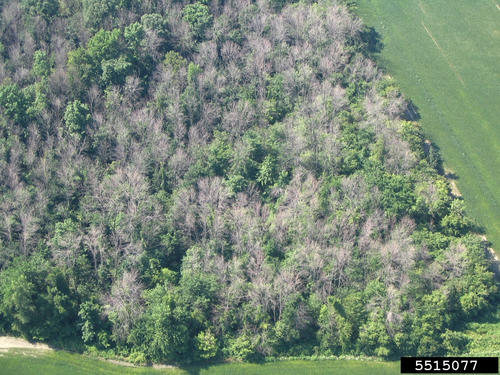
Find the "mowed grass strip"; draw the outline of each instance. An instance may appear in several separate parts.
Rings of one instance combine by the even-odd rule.
[[[500,0],[404,0],[357,0],[357,12],[368,26],[372,26],[381,35],[384,46],[381,52],[379,62],[385,70],[395,78],[405,95],[415,103],[421,116],[421,122],[425,131],[441,150],[445,165],[458,175],[457,185],[464,197],[469,212],[486,230],[486,235],[500,256]]]
[[[11,350],[0,353],[0,374],[5,375],[85,375],[89,374],[96,375],[196,375],[312,375],[341,375],[345,374],[354,375],[375,374],[373,375],[399,374],[399,362],[384,362],[349,360],[296,361],[283,361],[260,364],[238,363],[233,363],[204,366],[194,366],[178,369],[132,368],[114,364],[77,354],[62,352],[43,352],[31,350]]]

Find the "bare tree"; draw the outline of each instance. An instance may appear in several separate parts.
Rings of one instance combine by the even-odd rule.
[[[26,256],[34,250],[33,248],[37,241],[37,232],[40,228],[39,223],[39,219],[35,215],[33,209],[27,209],[20,211],[19,218],[21,234],[21,248],[24,256]]]
[[[103,242],[105,234],[102,227],[94,225],[92,225],[84,236],[83,238],[83,242],[86,248],[88,249],[92,256],[94,268],[96,272],[98,268],[102,263],[105,258],[106,252],[106,248]]]
[[[139,275],[136,270],[124,272],[120,279],[116,280],[112,286],[110,293],[104,296],[105,310],[106,314],[113,324],[113,333],[117,340],[124,343],[131,330],[143,313],[142,292],[144,288],[142,284],[138,281]]]

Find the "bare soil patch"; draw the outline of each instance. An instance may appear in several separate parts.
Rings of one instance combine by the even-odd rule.
[[[140,367],[135,365],[134,364],[129,362],[118,360],[108,359],[104,359],[104,361],[112,363],[118,365],[128,367]]]
[[[160,364],[154,364],[151,366],[155,369],[172,369],[177,368],[176,366]]]
[[[12,349],[16,348],[27,349],[48,350],[52,350],[48,345],[39,343],[31,343],[26,340],[19,338],[8,336],[0,336],[0,349]]]

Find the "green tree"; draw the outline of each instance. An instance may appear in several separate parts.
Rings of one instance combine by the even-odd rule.
[[[354,297],[350,298],[346,310],[346,304],[334,297],[330,297],[327,304],[322,306],[318,320],[319,329],[318,336],[322,350],[337,354],[342,353],[346,353],[352,350],[357,338],[359,327],[363,320],[364,312],[364,308],[361,301]],[[355,311],[358,307],[361,311]]]
[[[310,320],[304,317],[308,317],[312,315],[309,306],[300,294],[296,293],[284,298],[284,306],[279,317],[279,320],[275,323],[273,332],[275,337],[272,341],[276,341],[273,346],[277,353],[289,353],[292,355],[303,354],[302,350],[313,340],[316,327]],[[283,284],[280,288],[287,288]]]
[[[202,115],[201,111],[202,107],[201,104],[202,102],[199,90],[198,83],[198,77],[202,70],[200,66],[191,62],[188,66],[187,79],[188,83],[180,98],[183,112],[186,117],[188,126],[191,126],[198,122]]]
[[[101,81],[106,87],[112,84],[123,84],[127,75],[130,75],[133,71],[133,65],[128,61],[126,57],[122,55],[117,59],[106,60],[102,61],[101,66],[102,70]]]
[[[84,85],[89,85],[92,81],[96,81],[100,74],[99,69],[100,66],[96,65],[92,58],[86,51],[82,46],[76,49],[68,52],[68,70],[72,83],[80,83],[80,82]]]
[[[64,119],[67,131],[74,136],[85,136],[87,126],[91,123],[91,116],[87,105],[83,103],[82,104],[79,100],[75,100],[67,104],[64,115]]]
[[[278,12],[280,10],[290,1],[286,0],[270,0],[269,2],[271,6],[271,8]]]
[[[0,85],[0,106],[3,110],[3,113],[13,121],[18,124],[25,126],[29,119],[28,113],[28,109],[30,105],[30,101],[22,90],[18,86],[17,84],[7,82]]]
[[[403,121],[401,124],[401,128],[400,132],[403,139],[409,143],[411,151],[413,151],[418,157],[420,159],[424,158],[425,154],[424,143],[424,137],[421,129],[419,124],[415,122]]]
[[[82,0],[83,9],[83,13],[84,19],[87,25],[91,27],[97,28],[103,21],[107,16],[113,13],[116,9],[118,4],[118,0],[113,0],[109,1],[105,0]]]
[[[186,267],[186,264],[190,264],[195,259],[203,254],[203,249],[197,246],[188,250],[183,259],[183,264],[179,286],[184,304],[189,307],[192,321],[197,323],[201,327],[205,326],[210,321],[211,308],[216,301],[217,292],[220,287],[215,276],[215,275],[204,272],[198,268],[198,264],[194,267]]]
[[[251,360],[257,357],[257,353],[255,340],[247,334],[241,334],[243,335],[238,335],[238,337],[232,340],[229,346],[229,350],[231,357],[240,360],[246,361]]]
[[[59,10],[59,1],[55,0],[23,0],[22,5],[31,16],[42,16],[47,22],[54,18],[57,14]]]
[[[349,124],[344,124],[340,141],[342,146],[342,157],[341,168],[343,174],[351,174],[362,168],[367,161],[370,153],[369,146],[373,140],[373,133],[365,129],[361,129],[355,124]],[[383,155],[379,155],[380,158]]]
[[[416,202],[413,186],[409,177],[404,175],[390,174],[386,172],[378,171],[370,171],[367,179],[372,181],[379,187],[381,194],[381,205],[387,214],[398,217],[406,213],[410,213]]]
[[[211,15],[209,7],[199,2],[194,2],[196,3],[185,5],[183,12],[183,18],[190,26],[192,32],[194,36],[198,39],[203,39],[205,35],[207,30],[212,24],[213,16]]]
[[[114,59],[118,57],[121,51],[120,40],[122,33],[120,29],[116,28],[110,31],[106,30],[100,30],[88,41],[86,49],[87,54],[92,58],[94,62],[99,62],[105,60]]]
[[[424,356],[438,355],[444,353],[444,349],[442,345],[442,335],[446,329],[450,327],[454,319],[452,312],[449,306],[453,304],[452,293],[446,294],[441,290],[434,290],[431,294],[423,296],[422,300],[417,305],[417,309],[415,318],[413,323],[412,334],[412,338],[417,349],[417,355]]]
[[[277,166],[277,162],[275,157],[271,155],[267,155],[264,160],[261,164],[259,168],[258,176],[257,177],[257,181],[261,186],[264,189],[274,184],[278,177]]]
[[[206,330],[198,334],[196,339],[198,351],[200,352],[200,357],[203,359],[210,359],[216,356],[218,351],[217,340],[210,330]]]
[[[186,66],[186,59],[184,59],[178,52],[172,51],[170,51],[166,53],[166,54],[163,62],[165,66],[167,66],[171,68],[174,72],[178,72],[181,68]]]
[[[99,347],[106,348],[110,345],[108,339],[103,340],[103,338],[107,336],[106,331],[110,329],[109,324],[106,325],[103,319],[103,309],[100,304],[93,300],[85,300],[80,306],[78,314],[79,320],[79,324],[81,331],[81,337],[84,343],[88,345],[97,344]]]
[[[116,28],[110,31],[104,30],[98,31],[88,42],[86,48],[81,47],[68,53],[68,65],[75,78],[79,80],[85,85],[92,83],[99,83],[102,87],[112,83],[123,82],[124,77],[119,74],[128,74],[130,67],[129,63],[126,58],[120,56],[125,49],[123,45],[122,32],[120,29]]]
[[[113,17],[117,13],[119,9],[132,9],[138,2],[135,0],[82,0],[83,18],[88,26],[96,29],[103,24],[105,20],[111,21],[112,22],[117,20]]]
[[[471,262],[472,263],[468,268],[467,273],[460,278],[457,282],[457,289],[461,292],[460,303],[462,309],[466,316],[470,318],[478,316],[481,312],[485,311],[490,306],[498,289],[493,280],[491,271],[483,265]]]
[[[214,175],[224,176],[230,166],[230,162],[232,157],[232,149],[228,139],[227,134],[216,132],[214,137],[214,141],[210,144],[208,158],[208,167]]]
[[[361,326],[359,334],[359,347],[362,352],[368,355],[375,355],[383,357],[388,357],[391,353],[391,349],[392,343],[386,327],[382,319],[378,319],[376,320],[371,320]]]
[[[465,206],[462,200],[456,199],[451,202],[450,210],[449,214],[444,217],[441,221],[442,230],[445,234],[455,236],[460,236],[464,234],[472,228],[472,221],[466,216],[465,211]]]
[[[275,74],[274,76],[267,78],[266,95],[267,100],[264,104],[264,112],[268,121],[272,124],[283,119],[293,108],[290,96],[285,92],[284,85],[284,77],[280,74]]]
[[[123,35],[130,49],[135,53],[139,48],[143,42],[145,35],[145,31],[143,26],[140,22],[135,22],[125,27]]]
[[[33,66],[32,70],[34,75],[38,78],[45,78],[49,76],[51,72],[53,67],[53,63],[49,57],[46,51],[40,50],[35,52]]]
[[[147,309],[144,316],[143,324],[137,326],[130,340],[138,346],[143,348],[143,350],[152,360],[161,362],[168,361],[177,361],[189,358],[192,354],[189,328],[190,314],[180,302],[178,298],[179,295],[173,286],[166,283],[157,286],[145,294],[147,305]]]
[[[154,32],[158,37],[164,40],[168,37],[168,26],[166,21],[164,17],[157,13],[152,13],[150,14],[146,14],[141,17],[141,24],[143,25],[144,29],[150,32]]]
[[[12,331],[29,339],[42,340],[69,337],[74,334],[76,317],[76,298],[70,290],[66,279],[61,270],[52,268],[47,261],[38,255],[27,259],[18,259],[6,270],[0,274],[0,312],[6,319]]]

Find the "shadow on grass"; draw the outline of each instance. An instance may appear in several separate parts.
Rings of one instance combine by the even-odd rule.
[[[384,45],[382,41],[381,36],[374,27],[365,27],[365,28],[360,35],[363,42],[365,43],[368,54],[373,55],[380,53],[384,47]]]
[[[418,107],[412,100],[407,98],[407,107],[403,114],[403,119],[409,121],[419,121],[421,118]]]
[[[208,370],[208,368],[212,365],[203,365],[199,364],[201,365],[193,365],[184,367],[182,366],[179,368],[191,375],[199,375],[201,372],[201,370]]]
[[[472,324],[486,324],[484,323],[491,324],[499,324],[500,326],[500,306],[498,306],[495,308],[497,309],[492,309],[478,317],[476,317],[474,321],[467,324],[467,329]],[[497,300],[497,306],[498,305],[498,301]]]
[[[243,363],[261,365],[267,363],[263,356],[259,356],[247,360],[246,362],[231,362],[223,361],[219,360],[219,361],[216,360],[208,362],[201,362],[195,363],[188,365],[183,365],[179,366],[179,368],[191,375],[200,375],[202,370],[207,370],[211,367],[231,364],[232,363]]]
[[[207,370],[211,367],[224,364],[226,362],[220,362],[212,361],[214,362],[202,363],[198,363],[189,365],[179,366],[180,369],[186,372],[190,375],[198,375],[200,374],[202,370]]]
[[[448,179],[454,180],[458,180],[459,179],[458,175],[457,175],[453,172],[448,172],[444,174],[444,177]]]
[[[61,339],[53,340],[55,339],[51,340],[43,341],[52,349],[58,351],[64,351],[73,353],[78,354],[83,354],[85,351],[85,345],[80,340],[68,339],[69,340]]]

